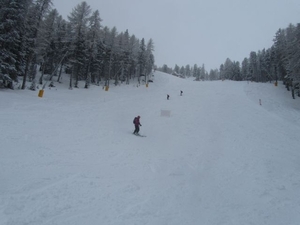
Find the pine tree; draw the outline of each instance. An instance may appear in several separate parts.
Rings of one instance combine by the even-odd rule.
[[[124,55],[125,49],[124,51],[125,45],[124,34],[122,31],[117,37],[118,46],[117,44],[115,48],[114,60],[114,64],[113,77],[115,80],[114,84],[118,86],[120,78],[123,74],[124,64]],[[128,45],[128,40],[127,43]]]
[[[107,49],[107,55],[109,64],[108,65],[108,71],[105,77],[105,86],[109,87],[112,71],[115,71],[114,64],[116,59],[115,55],[117,50],[116,45],[117,30],[116,27],[113,27],[112,29],[106,37]]]
[[[79,80],[84,78],[84,74],[85,70],[84,66],[87,59],[87,47],[86,40],[87,24],[89,20],[89,16],[91,11],[90,7],[85,1],[76,6],[68,17],[71,26],[72,32],[74,35],[71,48],[72,50],[70,62],[72,63],[72,72],[70,76],[70,82],[69,89],[72,89],[73,85],[73,76],[75,76],[75,82],[74,87],[78,88],[78,84]]]
[[[168,73],[168,67],[165,63],[162,67],[162,72],[167,73]]]
[[[30,88],[32,90],[36,90],[36,78],[38,58],[37,51],[38,36],[40,32],[40,28],[42,25],[43,19],[44,17],[48,12],[52,4],[52,0],[36,0],[35,4],[30,11],[30,20],[28,21],[31,27],[29,28],[30,32],[28,36],[30,40],[29,49],[29,53],[26,67],[30,70],[28,72],[30,81],[32,81]]]
[[[100,39],[101,18],[98,10],[96,10],[96,11],[92,13],[92,15],[89,20],[90,24],[89,25],[89,30],[87,34],[88,50],[88,58],[87,67],[85,88],[88,88],[91,82],[95,83],[95,78],[96,74],[99,70],[99,67],[94,62],[98,60],[96,60],[97,56],[97,50],[98,50],[97,46]],[[94,69],[93,65],[94,66],[96,67]]]
[[[291,62],[293,65],[292,72],[293,70],[293,76],[292,76],[294,80],[300,82],[300,23],[298,23],[295,29],[295,33],[294,37],[295,37],[293,41],[292,42],[292,46],[293,46],[295,50],[293,52],[291,58]],[[298,91],[298,95],[300,98],[300,91]]]
[[[300,52],[300,42],[299,35],[300,29],[299,31],[300,26],[299,23],[297,27],[291,24],[290,24],[286,30],[286,46],[287,70],[287,75],[294,81],[300,82],[300,58],[299,60]]]
[[[240,63],[238,61],[234,61],[232,67],[232,79],[236,81],[241,81],[242,79],[240,67]]]
[[[202,66],[200,69],[200,78],[201,80],[205,80],[205,66],[203,63]]]
[[[146,78],[145,79],[148,84],[149,77],[151,73],[154,66],[155,61],[153,53],[154,49],[154,44],[152,39],[150,38],[147,44],[146,53],[146,57],[145,74]]]
[[[101,68],[99,72],[98,84],[99,83],[101,76],[104,80],[105,78],[105,86],[109,85],[109,82],[110,60],[112,52],[111,50],[111,46],[109,46],[110,40],[109,42],[110,36],[110,30],[106,25],[103,29],[103,40],[102,42],[98,44],[99,53],[97,56],[99,61],[101,61]],[[101,55],[100,51],[102,48],[103,52]]]
[[[17,76],[22,74],[24,70],[23,65],[23,55],[25,54],[24,50],[22,46],[22,41],[25,31],[24,22],[30,1],[18,0],[1,0],[0,17],[0,44],[1,48],[0,61],[1,68],[0,71],[0,75],[6,75],[13,79],[13,80],[17,81]]]
[[[146,64],[146,52],[145,41],[143,37],[140,43],[140,46],[138,58],[139,72],[139,76],[138,80],[140,83],[140,78],[143,74],[144,75]]]
[[[57,82],[60,82],[62,71],[64,65],[68,59],[68,56],[70,44],[70,38],[68,38],[67,25],[66,21],[63,18],[62,20],[62,16],[59,16],[57,20],[57,25],[56,29],[57,31],[55,35],[55,42],[57,47],[56,50],[56,55],[58,60],[56,62],[55,60],[57,68],[59,65],[60,67],[58,70],[58,75]]]
[[[190,77],[191,75],[191,69],[189,64],[188,63],[185,67],[185,76]]]
[[[220,70],[220,79],[224,80],[225,79],[224,72],[225,74],[224,69],[224,64],[221,64],[220,67],[219,72]]]
[[[185,76],[186,72],[185,74],[185,68],[186,67],[182,66],[179,71],[181,75]]]
[[[270,56],[271,62],[270,69],[273,80],[277,80],[276,81],[278,80],[277,73],[277,67],[276,52],[274,44],[270,49]]]
[[[285,33],[283,29],[279,29],[276,33],[274,40],[275,55],[276,71],[276,80],[278,79],[282,80],[286,74],[287,59],[285,54],[286,46]]]
[[[97,47],[96,45],[97,51],[96,57],[94,60],[92,64],[92,69],[93,73],[91,74],[95,74],[95,81],[98,86],[100,85],[101,77],[104,77],[105,61],[105,46],[102,40],[99,40],[97,43]],[[91,81],[93,82],[93,75]]]
[[[126,80],[126,84],[130,84],[129,83],[130,74],[129,76],[130,64],[130,46],[129,44],[130,38],[128,30],[126,30],[123,37],[123,47],[122,45],[123,53],[123,61],[122,76],[122,80]]]
[[[213,70],[211,69],[209,73],[209,80],[213,81],[211,80],[217,80],[218,78],[218,70],[217,69]]]
[[[271,82],[273,80],[272,75],[271,66],[272,68],[271,55],[271,51],[270,49],[264,50],[266,49],[263,49],[262,53],[263,59],[262,57],[262,62],[261,66],[262,70],[262,75],[266,77],[265,79],[266,81],[270,81]]]
[[[223,75],[225,79],[232,79],[233,77],[233,62],[228,58],[227,58],[224,64],[224,68]]]
[[[251,78],[249,74],[249,63],[248,58],[244,58],[244,60],[242,62],[241,72],[241,76],[243,80],[251,80]]]
[[[200,79],[200,77],[198,75],[198,68],[197,64],[194,64],[193,71],[193,77],[195,77],[198,82]]]
[[[42,73],[40,77],[39,82],[41,84],[43,84],[43,77],[44,73],[48,74],[52,74],[53,73],[56,66],[55,63],[57,56],[58,49],[57,48],[56,37],[57,27],[58,13],[56,9],[53,9],[50,13],[46,15],[41,28],[41,31],[38,38],[38,43],[37,45],[38,49],[37,49],[39,57],[42,59]]]
[[[129,79],[135,76],[137,72],[138,58],[140,42],[139,41],[135,36],[136,35],[131,35],[129,41],[129,67],[128,76],[130,76],[126,79],[128,79],[127,83],[129,83]]]
[[[258,69],[257,64],[257,56],[256,52],[252,51],[250,54],[249,63],[249,69],[251,80],[254,81],[258,82],[258,78],[257,74]]]
[[[175,65],[173,71],[177,74],[179,74],[180,67],[176,64]]]

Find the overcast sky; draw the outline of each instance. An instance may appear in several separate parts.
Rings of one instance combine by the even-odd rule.
[[[93,11],[99,10],[102,21],[102,25],[111,28],[115,26],[119,33],[128,29],[130,35],[134,35],[139,39],[145,38],[146,43],[152,37],[155,47],[154,55],[155,57],[155,64],[159,67],[166,63],[169,67],[174,67],[175,65],[184,66],[188,64],[192,66],[196,63],[200,67],[203,63],[207,71],[217,68],[229,58],[233,61],[237,61],[241,62],[245,57],[249,57],[250,51],[256,51],[271,47],[273,43],[273,38],[276,32],[280,28],[285,28],[291,23],[295,25],[300,22],[300,0],[86,0],[87,4],[91,7]],[[74,7],[84,1],[81,0],[53,0],[54,6],[62,16],[66,19]]]

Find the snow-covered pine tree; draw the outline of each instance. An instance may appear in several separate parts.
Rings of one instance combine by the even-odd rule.
[[[100,40],[98,40],[96,47],[97,48],[97,52],[96,57],[92,63],[92,83],[94,78],[95,79],[95,83],[99,86],[101,81],[102,76],[103,76],[102,74],[104,70],[105,51],[105,47],[103,42],[100,38]]]
[[[177,74],[179,74],[180,67],[176,64],[175,65],[173,71]]]
[[[127,29],[125,32],[122,32],[116,37],[118,45],[116,45],[115,49],[113,69],[113,76],[115,80],[114,84],[118,86],[119,80],[123,81],[127,80],[128,76],[129,62],[129,56],[130,52],[129,43],[129,34]]]
[[[232,79],[233,63],[228,57],[226,60],[225,60],[223,73],[224,79]]]
[[[189,64],[188,63],[185,67],[185,76],[190,77],[191,75],[191,68]]]
[[[53,9],[46,15],[44,21],[43,20],[43,25],[40,30],[41,30],[37,41],[38,42],[37,47],[37,53],[38,57],[42,60],[42,72],[39,81],[40,84],[43,84],[43,78],[44,74],[52,74],[54,71],[56,66],[55,62],[57,59],[57,54],[58,52],[56,40],[57,25],[57,21],[59,17],[58,13],[56,9]]]
[[[225,79],[224,72],[225,74],[224,69],[224,64],[221,64],[219,70],[220,75],[220,79],[224,80]]]
[[[154,66],[155,61],[153,53],[154,49],[154,44],[152,39],[150,38],[147,44],[146,53],[146,58],[145,73],[145,77],[146,75],[145,79],[148,84],[149,77],[151,73]]]
[[[259,82],[265,82],[267,81],[266,70],[263,68],[265,67],[264,62],[265,54],[265,50],[263,49],[264,50],[259,50],[257,54],[257,58],[258,72],[258,78]]]
[[[216,69],[213,70],[212,68],[209,73],[209,80],[213,81],[211,80],[217,80],[218,78],[218,70]]]
[[[269,81],[271,82],[272,81],[271,68],[271,60],[270,49],[267,50],[263,49],[261,53],[261,65],[260,63],[261,68],[262,78],[264,82]]]
[[[275,79],[276,81],[278,80],[277,73],[277,68],[276,64],[277,66],[276,53],[275,47],[273,44],[272,47],[270,49],[270,60],[271,58],[270,62],[271,60],[270,67],[270,72],[274,81]]]
[[[199,81],[200,81],[201,67],[197,67],[196,72],[196,80]]]
[[[123,51],[122,62],[123,60],[122,77],[122,81],[126,80],[126,84],[129,84],[129,76],[130,58],[130,49],[129,44],[130,38],[128,30],[126,30],[123,36],[123,45],[122,47]]]
[[[75,82],[74,87],[78,87],[78,83],[79,79],[84,79],[84,73],[86,72],[85,67],[85,63],[88,59],[87,50],[86,36],[87,30],[87,24],[89,20],[89,16],[91,12],[90,6],[84,1],[82,3],[77,5],[72,11],[68,17],[71,26],[72,32],[74,36],[72,40],[71,49],[72,51],[70,61],[72,65],[72,72],[70,76],[70,82],[69,89],[72,89],[73,85],[73,77],[75,78]]]
[[[205,66],[203,63],[202,66],[200,69],[200,78],[201,80],[205,80]]]
[[[298,23],[295,29],[295,32],[294,39],[292,42],[292,46],[295,48],[294,53],[295,54],[292,54],[291,62],[293,63],[293,79],[296,81],[300,81],[300,23]],[[300,92],[298,89],[298,95],[300,98]]]
[[[262,63],[262,54],[261,50],[258,50],[257,53],[257,73],[256,77],[257,75],[257,80],[258,82],[262,82],[262,67],[261,69]]]
[[[97,74],[99,74],[99,67],[100,61],[97,60],[97,56],[99,56],[98,51],[102,52],[103,50],[99,48],[98,49],[99,43],[100,41],[101,43],[101,36],[100,38],[101,32],[101,21],[100,14],[98,10],[97,10],[92,13],[92,15],[89,20],[89,29],[87,35],[87,40],[89,48],[89,57],[87,71],[87,77],[86,81],[85,88],[89,88],[90,82],[95,83]]]
[[[26,16],[27,10],[31,1],[17,0],[1,0],[0,2],[1,6],[0,11],[0,44],[1,48],[0,61],[1,68],[0,71],[0,75],[7,75],[14,80],[17,80],[17,76],[22,74],[24,70],[23,65],[24,48],[22,46],[22,40],[25,32],[24,21]]]
[[[29,37],[31,40],[31,46],[29,46],[33,49],[30,51],[30,55],[28,57],[29,61],[26,63],[30,63],[29,68],[28,74],[29,76],[29,80],[33,82],[32,83],[30,87],[31,90],[36,90],[36,78],[38,59],[38,38],[44,17],[49,11],[49,10],[53,4],[51,0],[36,0],[30,11],[30,32],[31,30]]]
[[[114,84],[117,85],[119,84],[120,78],[123,72],[124,64],[124,34],[122,31],[116,38],[118,43],[116,46],[115,51],[114,58],[113,75],[113,79],[115,79]]]
[[[67,34],[67,25],[66,21],[61,17],[63,16],[59,16],[57,19],[55,37],[56,48],[56,52],[57,58],[59,61],[54,61],[59,64],[56,64],[58,67],[59,65],[57,82],[60,82],[61,78],[62,70],[65,63],[68,59],[68,52],[70,44],[70,39]]]
[[[286,47],[285,52],[287,64],[286,68],[287,72],[287,75],[294,78],[295,74],[298,72],[296,68],[299,66],[299,58],[294,56],[296,55],[299,56],[299,54],[297,55],[297,51],[299,51],[299,46],[297,46],[297,42],[293,41],[297,39],[296,34],[296,28],[294,25],[290,24],[286,30]]]
[[[144,75],[146,63],[146,50],[145,41],[143,37],[141,41],[141,43],[140,41],[138,60],[139,71],[138,80],[140,84],[140,79],[141,75]]]
[[[107,55],[108,65],[108,71],[105,76],[105,86],[109,87],[109,82],[111,78],[112,71],[114,71],[114,65],[116,49],[116,43],[117,31],[116,27],[113,27],[106,37],[105,42],[107,44],[106,57]]]
[[[241,73],[241,77],[242,75],[243,80],[250,80],[251,78],[249,76],[249,66],[248,59],[246,56],[242,62]]]
[[[239,61],[234,61],[232,67],[232,80],[239,81],[241,81],[242,80],[240,68],[240,64]]]
[[[257,74],[258,69],[257,64],[257,56],[256,52],[252,51],[251,53],[250,51],[249,64],[249,70],[252,82],[253,81],[254,81],[258,82],[258,78]]]
[[[130,79],[135,76],[137,72],[138,56],[139,48],[140,44],[139,39],[136,38],[135,35],[131,35],[129,39],[129,61],[128,82],[129,84],[129,79]]]
[[[286,70],[287,64],[285,52],[286,50],[286,44],[285,33],[283,29],[279,29],[276,33],[273,42],[274,40],[275,59],[276,71],[276,75],[279,80],[283,80],[283,79],[286,74]]]
[[[185,71],[185,67],[183,66],[182,65],[179,71],[180,74],[184,76],[185,76],[186,72]]]
[[[101,79],[102,77],[105,81],[105,87],[108,83],[108,81],[109,65],[111,54],[111,49],[109,45],[110,41],[109,42],[110,36],[110,29],[106,26],[105,26],[102,31],[102,42],[101,39],[99,44],[98,42],[98,49],[97,60],[101,62],[98,77],[98,86]]]
[[[198,68],[197,64],[194,64],[193,69],[193,77],[195,77],[195,79],[199,81],[199,78],[197,72],[198,72]]]

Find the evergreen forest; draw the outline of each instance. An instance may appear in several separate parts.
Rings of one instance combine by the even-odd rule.
[[[285,29],[280,28],[274,35],[273,44],[270,48],[257,51],[251,51],[247,57],[241,62],[228,59],[218,68],[207,71],[204,64],[198,65],[176,65],[172,68],[165,64],[157,68],[154,55],[154,43],[152,39],[146,40],[126,31],[118,32],[116,27],[111,28],[102,26],[102,19],[98,10],[93,11],[85,1],[74,7],[66,20],[59,14],[57,9],[53,8],[52,0],[0,0],[0,46],[1,50],[0,59],[0,86],[14,88],[13,83],[17,83],[19,89],[26,89],[35,90],[46,85],[45,81],[60,82],[63,74],[68,74],[69,84],[69,89],[78,88],[79,81],[84,81],[84,87],[88,89],[91,84],[109,86],[112,82],[115,86],[123,82],[129,84],[132,79],[137,78],[138,82],[146,83],[150,80],[151,71],[155,69],[181,77],[194,77],[198,81],[227,79],[237,81],[247,80],[254,82],[273,82],[277,85],[277,81],[283,81],[287,89],[292,91],[293,99],[296,93],[300,96],[299,88],[300,76],[300,22],[296,25],[291,24]]]
[[[118,32],[116,27],[110,28],[101,26],[102,19],[98,10],[93,11],[89,5],[84,1],[73,8],[72,12],[68,16],[68,21],[64,20],[57,10],[53,8],[52,0],[0,0],[0,44],[1,48],[0,63],[1,67],[0,74],[0,83],[2,80],[2,86],[13,88],[12,81],[19,84],[18,88],[23,89],[27,88],[34,90],[46,84],[45,80],[53,82],[60,82],[63,74],[69,74],[69,88],[78,88],[78,81],[84,81],[86,89],[92,84],[100,85],[100,81],[107,87],[112,81],[115,86],[122,82],[129,84],[131,79],[137,77],[138,81],[147,81],[154,65],[154,44],[152,38],[146,42],[144,38],[140,39],[126,31]],[[37,76],[38,69],[41,75]]]

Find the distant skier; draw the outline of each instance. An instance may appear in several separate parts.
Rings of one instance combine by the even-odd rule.
[[[139,135],[139,132],[140,128],[138,127],[142,126],[140,123],[140,116],[138,116],[134,118],[133,122],[135,126],[135,130],[134,130],[133,134],[138,135]]]
[[[181,89],[180,94],[181,97],[183,95],[183,91]]]
[[[167,95],[167,100],[169,100],[169,96],[170,97],[168,93]]]

